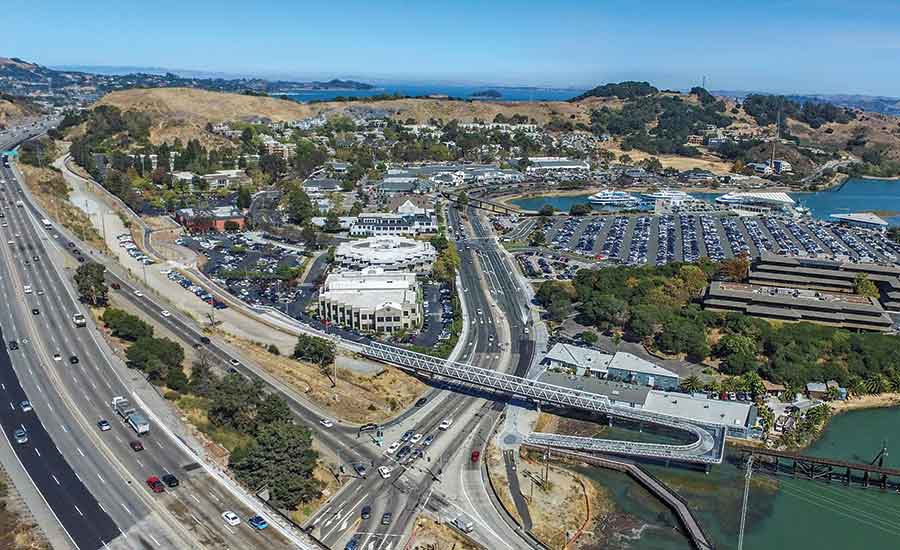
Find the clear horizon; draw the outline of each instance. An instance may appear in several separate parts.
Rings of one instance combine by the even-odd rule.
[[[6,13],[7,55],[50,66],[153,67],[183,71],[298,79],[346,78],[398,82],[485,84],[585,89],[610,81],[646,80],[659,87],[683,89],[696,85],[706,76],[708,89],[808,94],[858,94],[900,97],[900,74],[892,70],[900,56],[900,3],[878,0],[852,5],[836,0],[761,0],[749,8],[736,5],[714,6],[691,0],[677,4],[652,0],[637,5],[617,0],[602,4],[565,0],[552,4],[501,0],[485,5],[467,0],[445,5],[418,5],[388,0],[377,5],[349,0],[339,12],[328,6],[275,2],[262,8],[229,0],[214,3],[204,0],[187,3],[161,0],[150,9],[101,0],[73,9],[66,1],[50,0],[19,7]]]

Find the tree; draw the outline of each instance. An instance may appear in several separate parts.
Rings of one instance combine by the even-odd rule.
[[[216,385],[211,393],[209,407],[207,415],[211,423],[216,426],[227,426],[235,429],[243,433],[252,433],[256,426],[257,409],[261,399],[261,388],[259,383],[250,380],[235,372],[226,376]]]
[[[546,237],[545,233],[541,230],[536,230],[531,234],[530,241],[530,246],[535,247],[540,247],[546,245]]]
[[[260,487],[267,486],[270,492],[271,504],[279,508],[292,509],[319,496],[321,488],[320,483],[313,475],[319,455],[312,449],[311,433],[307,428],[287,423],[283,424],[267,424],[259,430],[254,442],[247,447],[236,450],[231,456],[229,465],[239,480],[249,487]]]
[[[878,298],[880,295],[879,291],[875,284],[869,279],[867,274],[863,273],[858,273],[855,278],[854,290],[856,294],[867,297]]]
[[[153,328],[148,324],[137,317],[119,309],[113,308],[106,308],[101,318],[104,323],[110,330],[113,336],[127,340],[134,341],[144,337],[149,337],[153,335]]]
[[[201,353],[197,360],[192,364],[189,386],[190,391],[198,396],[205,397],[209,396],[216,381],[211,371],[211,367],[209,363],[209,359],[205,356],[206,354]]]
[[[271,424],[288,424],[292,422],[292,413],[286,401],[277,394],[271,393],[264,398],[259,405],[257,413],[257,422],[259,426],[263,426]]]
[[[595,332],[589,331],[582,331],[578,336],[586,343],[592,345],[596,344],[599,338]]]
[[[326,216],[324,231],[330,233],[336,233],[341,231],[340,220],[335,210],[330,210]]]
[[[238,188],[237,195],[236,204],[238,208],[245,209],[249,208],[251,204],[252,200],[252,196],[249,189],[241,185]]]
[[[290,222],[297,225],[306,225],[316,213],[316,211],[308,195],[300,188],[296,188],[287,193],[285,198],[286,202],[286,208]]]
[[[336,355],[336,348],[334,342],[319,337],[301,334],[295,346],[292,356],[296,359],[317,364],[323,367],[329,365],[334,362]]]
[[[573,216],[583,216],[592,213],[592,207],[588,204],[574,204],[570,207],[569,214]]]
[[[761,377],[757,372],[751,371],[752,372],[747,372],[741,375],[741,380],[740,382],[742,390],[748,392],[756,398],[759,398],[765,395],[765,386]]]
[[[188,378],[181,368],[170,368],[167,373],[165,385],[170,389],[179,392],[184,392],[189,386]]]
[[[703,385],[699,378],[695,375],[691,375],[681,381],[681,388],[685,391],[689,393],[693,393],[699,391],[703,389]]]
[[[105,280],[105,267],[95,262],[91,261],[80,265],[76,271],[74,278],[78,292],[83,301],[93,306],[97,306],[106,305],[108,298],[108,287]]]
[[[556,210],[555,207],[549,204],[544,204],[539,211],[539,215],[546,217],[553,216]]]
[[[227,232],[235,232],[240,230],[240,225],[238,222],[231,220],[226,220],[224,223],[224,230]]]
[[[728,279],[734,282],[743,282],[749,275],[750,262],[748,255],[742,254],[733,258],[726,259],[721,262],[720,273]]]
[[[467,193],[463,192],[457,195],[457,202],[459,207],[464,208],[469,205],[469,198]]]

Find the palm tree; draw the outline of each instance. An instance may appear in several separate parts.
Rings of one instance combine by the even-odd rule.
[[[878,394],[883,392],[883,381],[881,375],[873,375],[866,379],[864,385],[866,393],[871,394]]]
[[[715,380],[711,380],[705,384],[704,389],[709,392],[717,394],[721,392],[721,384]]]
[[[700,379],[696,375],[692,375],[681,381],[681,388],[685,391],[689,393],[693,393],[698,391],[704,387]]]

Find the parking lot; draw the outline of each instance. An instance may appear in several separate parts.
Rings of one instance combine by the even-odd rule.
[[[257,242],[242,234],[211,234],[179,238],[177,244],[190,248],[206,259],[201,269],[207,276],[236,297],[254,306],[268,306],[277,308],[291,315],[299,314],[303,306],[300,289],[289,280],[304,263],[305,259],[298,252],[269,243]],[[167,276],[215,307],[225,306],[206,294],[201,288],[192,286],[189,280],[177,280],[172,278],[185,279],[176,273],[171,273]]]
[[[704,256],[717,262],[743,253],[755,258],[763,250],[780,254],[869,262],[900,262],[900,245],[889,240],[878,231],[847,227],[824,221],[765,216],[746,218],[717,213],[654,215],[649,214],[577,217],[559,216],[548,220],[536,229],[544,232],[548,247],[563,253],[580,255],[594,259],[629,265],[662,264],[673,262],[693,262]],[[548,274],[543,265],[536,265],[532,269]]]
[[[451,302],[451,291],[446,284],[431,282],[423,285],[424,299],[423,303],[424,319],[422,328],[416,335],[411,338],[411,342],[416,345],[426,347],[433,347],[440,341],[444,341],[450,339],[450,329],[453,319],[453,312]]]

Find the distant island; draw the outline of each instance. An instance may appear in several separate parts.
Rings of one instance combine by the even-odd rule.
[[[499,91],[492,89],[487,89],[489,90],[478,91],[471,94],[470,97],[475,98],[484,98],[497,99],[502,97],[502,95]]]

